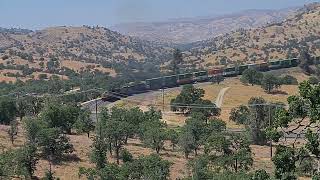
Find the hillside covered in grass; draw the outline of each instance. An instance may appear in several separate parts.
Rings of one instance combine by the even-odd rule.
[[[304,51],[309,53],[313,56],[320,56],[320,3],[313,3],[315,4],[310,4],[299,10],[292,16],[280,23],[271,24],[264,27],[248,30],[242,29],[220,36],[188,45],[189,49],[185,54],[186,54],[187,63],[205,67],[217,65],[224,65],[247,62],[252,63],[259,61],[265,61],[275,59],[279,59],[297,57]]]

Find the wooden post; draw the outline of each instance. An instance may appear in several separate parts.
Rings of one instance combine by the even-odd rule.
[[[165,81],[163,76],[162,78],[162,111],[164,112],[165,108],[164,101],[165,103],[164,91],[164,87]]]
[[[269,109],[268,107],[269,111],[269,127],[271,127],[271,104],[269,104]],[[273,150],[272,149],[272,139],[270,139],[270,157],[272,161]]]

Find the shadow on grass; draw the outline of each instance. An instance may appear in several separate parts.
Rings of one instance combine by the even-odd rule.
[[[274,90],[276,91],[272,91],[272,92],[268,94],[275,95],[288,95],[288,93],[284,91],[278,90]]]
[[[81,159],[75,154],[67,154],[69,155],[64,155],[61,157],[57,159],[53,159],[52,162],[55,165],[60,165],[71,162],[75,162],[77,163],[81,162]]]

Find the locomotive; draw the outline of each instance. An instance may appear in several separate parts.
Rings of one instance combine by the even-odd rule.
[[[262,72],[284,68],[297,67],[300,62],[298,58],[278,60],[254,64],[235,65],[224,68],[215,68],[203,71],[192,72],[188,73],[166,76],[159,77],[145,80],[138,83],[130,83],[122,88],[114,89],[112,91],[104,93],[102,100],[107,101],[115,101],[120,99],[124,97],[130,96],[136,94],[147,92],[151,90],[156,90],[175,87],[182,85],[208,81],[216,76],[233,77],[240,75],[247,69],[255,69]]]

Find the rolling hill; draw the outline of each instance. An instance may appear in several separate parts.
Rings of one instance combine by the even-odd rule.
[[[95,27],[83,26],[81,27],[52,27],[38,31],[34,31],[14,29],[0,29],[0,64],[2,64],[2,69],[15,69],[22,70],[24,66],[28,66],[24,68],[34,68],[35,71],[44,72],[48,72],[54,69],[54,73],[62,71],[66,68],[79,72],[86,70],[108,72],[112,74],[121,73],[118,66],[125,66],[129,64],[136,64],[140,65],[146,62],[158,65],[170,59],[172,49],[158,45],[158,44],[126,36],[102,27]]]
[[[94,72],[107,73],[113,76],[120,74],[125,74],[141,72],[146,76],[150,76],[143,71],[147,68],[149,73],[153,73],[165,64],[169,68],[169,63],[172,59],[173,48],[157,42],[149,41],[121,34],[102,27],[91,27],[87,26],[77,27],[60,26],[62,27],[52,27],[37,31],[22,29],[8,29],[0,28],[0,81],[15,81],[17,77],[22,80],[37,79],[41,73],[46,73],[49,77],[54,74],[70,76],[68,74],[85,72],[89,71]],[[314,56],[320,56],[320,3],[312,3],[293,13],[285,20],[253,29],[239,28],[244,21],[235,19],[233,21],[238,22],[237,30],[206,40],[180,45],[184,50],[184,67],[199,68],[208,68],[219,65],[226,65],[247,62],[265,61],[272,59],[298,57],[301,51],[307,51]],[[252,11],[247,11],[244,20],[253,26],[257,26],[261,21],[248,21],[248,17],[257,16],[262,12]],[[287,10],[283,12],[264,12],[279,20],[291,10]],[[217,27],[223,27],[218,22]],[[226,15],[225,18],[233,19]],[[128,75],[133,78],[132,74]]]
[[[222,15],[207,17],[202,17],[183,19],[177,19],[165,22],[161,22],[145,23],[141,22],[139,23],[135,23],[119,24],[110,28],[121,33],[132,36],[137,37],[151,41],[155,41],[167,43],[189,43],[197,41],[209,39],[214,37],[218,35],[224,34],[236,29],[243,28],[247,29],[252,28],[259,27],[268,23],[273,22],[279,22],[285,19],[291,13],[297,9],[295,8],[287,8],[289,9],[273,10],[248,10],[236,13],[226,15]]]
[[[185,52],[186,64],[197,66],[202,66],[207,67],[219,65],[237,64],[238,63],[247,62],[251,63],[259,61],[265,61],[283,58],[298,57],[302,51],[307,51],[313,56],[320,56],[320,3],[315,3],[307,5],[282,22],[270,24],[260,28],[245,30],[247,29],[240,29],[211,39],[190,44],[186,46],[188,50]]]

